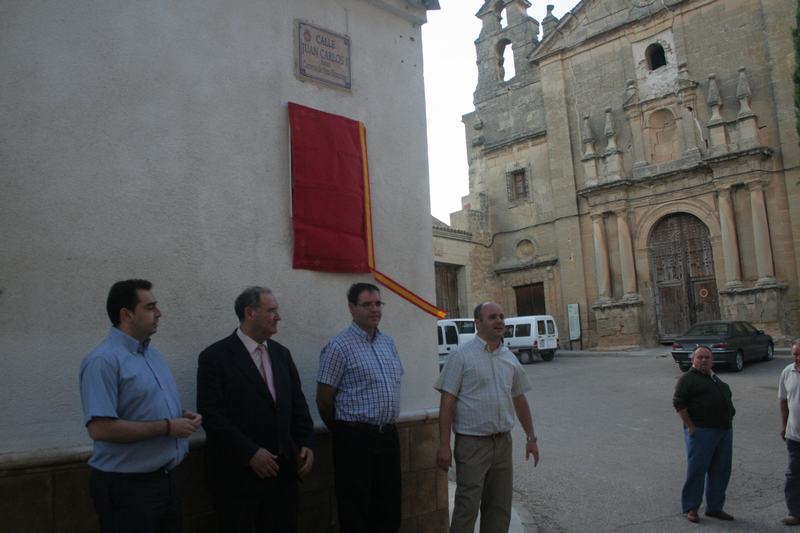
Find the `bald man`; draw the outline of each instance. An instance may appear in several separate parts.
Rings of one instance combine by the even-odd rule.
[[[534,457],[534,467],[538,464],[539,452],[530,409],[525,395],[531,388],[526,374],[518,360],[502,342],[505,328],[503,309],[497,303],[487,302],[477,306],[474,311],[476,337],[451,354],[434,387],[441,393],[439,426],[440,432],[440,445],[437,456],[437,465],[444,470],[448,470],[455,454],[457,486],[450,533],[473,533],[479,509],[481,513],[480,532],[485,533],[500,533],[508,531],[511,509],[513,473],[511,430],[515,424],[515,414],[526,434],[525,457]],[[450,430],[455,430],[454,454],[450,448]]]
[[[724,511],[725,494],[731,472],[732,458],[732,420],[735,413],[729,386],[720,380],[712,370],[713,356],[709,347],[697,346],[692,355],[692,367],[680,377],[676,385],[673,400],[673,405],[683,424],[687,458],[687,475],[682,491],[682,509],[690,522],[699,522],[698,510],[702,501],[704,487],[706,494],[706,516],[722,520],[733,520],[733,516]]]

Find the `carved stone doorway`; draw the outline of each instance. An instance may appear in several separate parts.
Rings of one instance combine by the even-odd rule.
[[[655,309],[659,340],[667,340],[681,334],[692,324],[702,321],[719,319],[720,315],[712,249],[708,229],[697,217],[686,213],[668,215],[658,222],[651,233],[648,244],[651,272],[655,290]]]

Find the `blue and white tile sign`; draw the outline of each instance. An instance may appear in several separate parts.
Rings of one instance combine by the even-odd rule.
[[[296,35],[297,57],[297,73],[298,77],[335,86],[342,89],[351,90],[351,50],[349,37],[331,32],[302,21],[296,21],[297,27]]]

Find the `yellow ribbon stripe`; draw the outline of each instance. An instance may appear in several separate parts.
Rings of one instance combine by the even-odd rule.
[[[381,284],[426,312],[442,320],[448,314],[414,293],[375,269],[374,244],[372,230],[372,221],[371,198],[368,162],[365,127],[363,123],[359,121],[359,134],[362,156],[362,175],[364,186],[364,205],[365,227],[367,246],[368,262],[373,278]]]
[[[447,313],[433,305],[379,271],[372,269],[372,275],[374,279],[400,296],[421,309],[438,318],[442,319],[446,317]]]
[[[369,174],[367,150],[365,127],[363,123],[359,121],[359,134],[362,157],[362,176],[364,188],[364,206],[365,228],[368,258],[368,265],[371,270],[375,268],[373,235],[372,230],[371,196]]]

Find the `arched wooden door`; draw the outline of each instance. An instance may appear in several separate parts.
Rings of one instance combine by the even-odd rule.
[[[652,278],[654,282],[658,334],[661,339],[669,339],[684,332],[691,325],[699,321],[719,319],[720,315],[712,249],[707,227],[695,216],[683,213],[666,216],[657,223],[650,235],[648,245]]]

